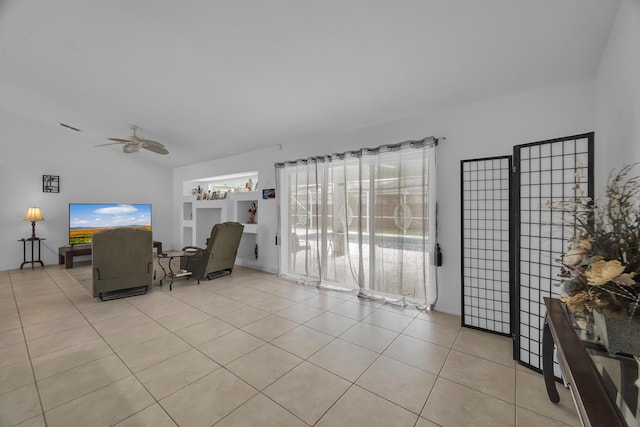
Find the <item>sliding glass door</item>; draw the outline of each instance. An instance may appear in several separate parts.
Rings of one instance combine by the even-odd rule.
[[[433,265],[435,241],[435,140],[430,139],[301,160],[278,164],[278,187],[282,189],[280,201],[280,235],[289,237],[281,240],[280,272],[284,275],[326,286],[336,286],[347,289],[356,289],[363,295],[381,295],[418,301],[428,303],[429,287],[436,269]]]

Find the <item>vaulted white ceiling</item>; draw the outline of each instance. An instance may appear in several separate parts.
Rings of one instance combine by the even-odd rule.
[[[164,142],[171,154],[137,153],[167,166],[179,166],[282,143],[288,143],[374,124],[526,89],[594,76],[620,0],[114,0],[0,0],[0,109],[70,132],[58,125],[64,123],[79,128],[92,144],[107,142],[106,137],[127,137],[131,122],[140,126],[139,136]],[[119,146],[96,148],[119,150]]]

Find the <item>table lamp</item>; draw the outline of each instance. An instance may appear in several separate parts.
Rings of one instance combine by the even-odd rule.
[[[36,239],[35,228],[36,221],[44,221],[44,218],[39,207],[29,207],[27,212],[24,218],[24,221],[31,221],[32,227],[32,234],[31,239],[34,240]]]

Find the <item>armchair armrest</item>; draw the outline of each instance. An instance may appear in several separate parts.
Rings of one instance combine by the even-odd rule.
[[[180,260],[180,268],[186,270],[193,271],[192,262],[195,262],[197,266],[197,262],[204,257],[206,250],[195,246],[186,246],[182,248],[182,252],[191,252],[195,254],[187,257],[182,257]]]
[[[193,246],[186,246],[182,248],[183,253],[184,252],[201,252],[201,253],[205,251],[205,249],[199,247]]]

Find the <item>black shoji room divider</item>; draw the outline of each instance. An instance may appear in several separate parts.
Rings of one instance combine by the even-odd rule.
[[[510,295],[510,199],[511,177],[511,156],[504,156],[461,161],[462,251],[462,322],[464,326],[510,336],[511,332]]]
[[[593,197],[593,155],[594,133],[578,135],[514,146],[513,157],[507,156],[466,160],[461,161],[462,274],[462,325],[499,334],[512,336],[514,340],[513,353],[514,359],[535,370],[541,371],[542,335],[545,313],[543,296],[559,296],[558,288],[560,267],[558,260],[565,249],[572,232],[561,224],[562,218],[556,217],[549,205],[579,197]],[[557,365],[555,375],[560,376]]]
[[[545,313],[543,297],[560,296],[558,285],[560,268],[559,259],[566,248],[568,241],[572,236],[572,230],[561,225],[562,218],[556,216],[548,205],[581,197],[593,197],[594,189],[593,151],[594,133],[578,135],[516,146],[513,153],[514,171],[514,236],[516,249],[514,263],[515,294],[514,317],[514,358],[530,368],[541,371],[542,337]],[[556,375],[560,376],[559,370],[556,365]]]

